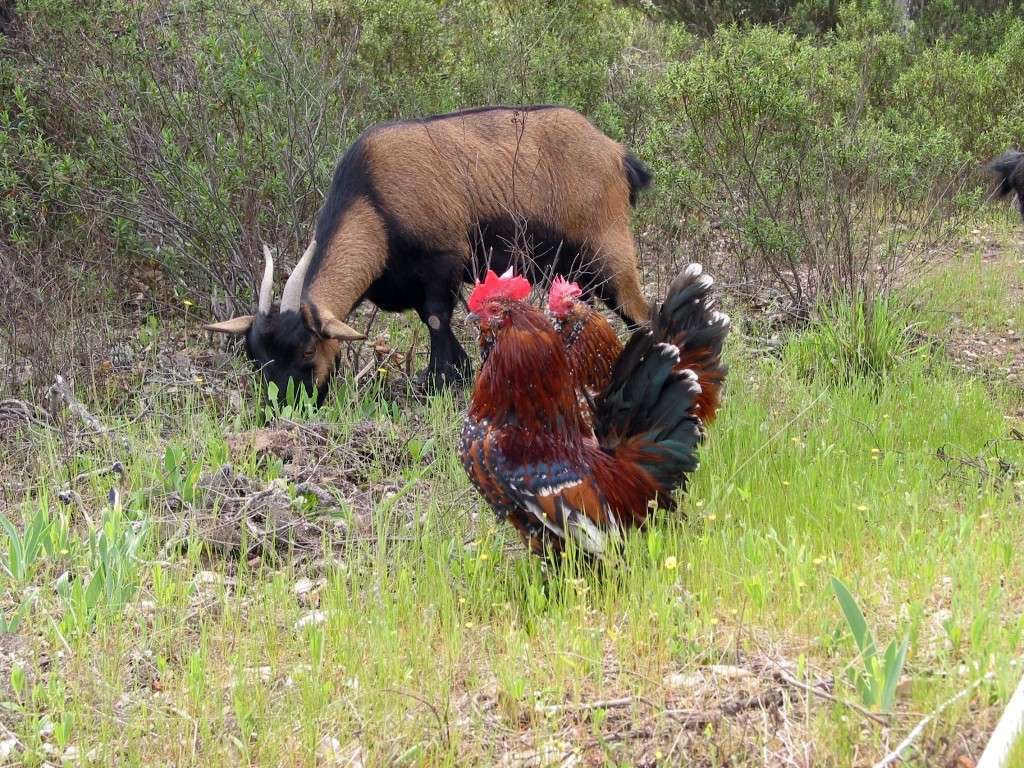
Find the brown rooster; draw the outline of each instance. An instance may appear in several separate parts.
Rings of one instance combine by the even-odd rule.
[[[576,382],[561,338],[541,311],[524,302],[532,289],[524,278],[489,272],[483,284],[477,284],[468,301],[472,319],[479,321],[479,345],[483,364],[476,381],[461,438],[460,457],[471,480],[499,516],[514,524],[533,553],[560,552],[569,538],[587,553],[600,555],[624,529],[644,524],[651,502],[671,507],[673,490],[686,486],[687,476],[698,467],[697,450],[705,431],[699,415],[700,376],[720,382],[726,373],[719,356],[729,325],[728,318],[713,309],[709,294],[712,280],[691,269],[674,282],[665,304],[680,305],[676,318],[681,327],[691,328],[690,354],[705,370],[677,369],[681,356],[678,346],[659,340],[651,329],[639,328],[616,359],[608,383],[596,398],[591,420],[579,403]]]
[[[650,324],[656,342],[672,343],[680,349],[680,358],[675,370],[691,369],[697,374],[702,393],[697,398],[698,414],[704,424],[710,424],[716,415],[725,369],[716,363],[721,353],[721,337],[717,346],[713,342],[717,332],[699,324],[701,314],[693,312],[685,305],[692,297],[683,290],[684,285],[696,281],[711,287],[713,280],[709,275],[703,275],[702,265],[694,263],[687,266],[671,285],[665,302],[652,313]],[[548,298],[548,311],[565,347],[570,367],[583,394],[592,407],[596,397],[609,384],[613,365],[622,350],[622,344],[610,323],[602,313],[579,298],[582,292],[578,285],[559,277],[552,282]]]
[[[548,311],[555,329],[559,335],[565,348],[570,369],[583,393],[591,404],[609,382],[615,362],[622,350],[623,345],[612,326],[602,313],[580,298],[582,291],[578,285],[559,276],[551,284],[548,297]]]

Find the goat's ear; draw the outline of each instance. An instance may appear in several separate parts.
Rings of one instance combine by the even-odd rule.
[[[247,315],[216,323],[204,325],[204,329],[212,332],[229,334],[234,335],[244,335],[248,332],[254,321],[254,315]]]
[[[328,338],[340,341],[353,341],[366,339],[365,335],[361,333],[337,318],[329,310],[313,307],[308,304],[302,304],[301,310],[308,327],[320,338]]]
[[[341,341],[349,341],[364,340],[366,336],[345,323],[333,317],[324,321],[322,328],[322,333],[326,336]]]

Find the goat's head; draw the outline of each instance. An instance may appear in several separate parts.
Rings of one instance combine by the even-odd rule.
[[[265,265],[256,314],[241,316],[205,326],[210,331],[244,336],[247,353],[267,384],[274,383],[283,398],[291,380],[297,392],[301,388],[316,396],[318,403],[322,402],[343,341],[363,339],[364,336],[337,318],[327,309],[302,300],[303,284],[316,244],[313,240],[289,277],[283,291],[279,308],[272,308],[273,260],[268,248],[264,245]]]

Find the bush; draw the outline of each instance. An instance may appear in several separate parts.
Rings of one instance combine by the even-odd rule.
[[[651,20],[610,0],[491,2],[484,0],[347,0],[203,3],[198,0],[21,0],[0,57],[0,250],[0,300],[9,308],[0,344],[3,357],[37,357],[36,378],[97,358],[119,328],[153,314],[188,317],[184,302],[195,302],[204,318],[249,309],[261,264],[261,242],[277,247],[285,270],[306,242],[334,163],[359,133],[374,122],[488,103],[559,102],[580,109],[614,137],[629,142],[656,170],[655,186],[637,211],[643,263],[650,274],[673,274],[680,259],[700,258],[756,287],[773,286],[802,317],[833,291],[853,295],[881,291],[948,231],[946,226],[981,199],[970,170],[1024,133],[1018,106],[1024,77],[1024,22],[1003,20],[989,25],[993,41],[974,47],[913,31],[905,35],[889,0],[709,1],[707,8],[745,23],[783,16],[793,28],[828,32],[807,36],[766,26],[718,28],[708,40],[696,37],[682,24]]]
[[[914,21],[914,34],[926,46],[946,42],[957,48],[980,53],[992,52],[1002,44],[1007,28],[1024,15],[1024,4],[1019,0],[917,0],[911,3],[911,14]]]
[[[890,374],[914,347],[914,330],[907,311],[887,298],[866,299],[860,298],[836,298],[819,309],[818,318],[809,328],[793,337],[785,347],[785,357],[799,374],[829,384],[848,384],[861,379],[880,379]]]
[[[1024,20],[1016,19],[1007,24],[1000,44],[991,54],[970,54],[945,44],[926,49],[901,72],[891,87],[891,98],[886,104],[891,122],[896,130],[908,131],[916,127],[932,126],[932,130],[946,132],[966,158],[989,158],[1010,144],[1024,141],[1024,115],[1020,108],[1024,94]]]
[[[827,31],[833,28],[837,20],[838,1],[834,0],[668,0],[667,2],[649,3],[638,3],[642,8],[657,9],[656,14],[682,24],[701,34],[710,34],[719,26],[731,24],[773,24],[788,23],[795,29],[808,33]]]
[[[870,100],[886,68],[878,66],[878,50],[893,42],[886,38],[843,40],[827,47],[769,28],[719,30],[691,59],[670,65],[662,85],[664,120],[649,144],[649,151],[658,157],[659,181],[670,186],[685,215],[723,228],[735,242],[747,281],[771,281],[786,294],[793,311],[805,317],[821,295],[835,292],[871,295],[889,286],[906,264],[920,257],[928,244],[943,234],[945,224],[960,202],[955,195],[965,184],[968,159],[953,136],[933,124],[904,122],[895,125]]]
[[[442,4],[429,0],[337,0],[336,11],[350,29],[359,31],[355,63],[362,86],[360,110],[379,120],[450,111],[475,104],[563,102],[589,114],[599,109],[609,73],[629,38],[636,16],[607,0],[585,0],[555,4],[532,0],[512,3],[458,0]]]

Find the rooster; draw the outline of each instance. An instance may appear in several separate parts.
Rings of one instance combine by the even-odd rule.
[[[673,491],[685,488],[688,475],[698,468],[697,449],[705,434],[701,416],[701,376],[720,383],[725,376],[719,353],[729,327],[728,317],[714,310],[710,297],[711,280],[698,269],[688,269],[674,282],[664,306],[679,307],[670,313],[676,328],[691,330],[686,351],[695,367],[678,368],[683,358],[679,347],[664,340],[658,323],[635,332],[615,360],[609,379],[596,398],[591,415],[580,405],[575,378],[561,337],[544,314],[526,302],[532,288],[526,279],[507,273],[500,277],[490,271],[469,297],[470,318],[479,324],[478,342],[483,363],[476,380],[460,443],[460,458],[471,480],[500,518],[510,521],[533,553],[560,553],[570,538],[586,553],[601,556],[625,529],[642,525],[652,505],[671,507]]]
[[[697,400],[698,414],[705,426],[713,421],[717,411],[725,370],[717,361],[720,356],[724,334],[719,335],[711,326],[699,326],[700,314],[690,311],[687,305],[695,293],[707,293],[713,283],[709,275],[702,278],[703,270],[701,264],[690,264],[670,286],[666,300],[652,315],[650,322],[655,342],[671,343],[680,348],[680,359],[676,366],[677,370],[691,369],[697,374],[702,393]],[[551,284],[548,299],[548,314],[565,347],[569,364],[584,399],[593,410],[595,398],[609,383],[613,366],[623,347],[611,324],[602,313],[580,299],[582,291],[578,285],[559,276]]]
[[[583,396],[591,405],[610,381],[613,365],[624,347],[612,326],[603,314],[581,299],[582,288],[558,275],[551,284],[548,297],[548,311],[553,325],[565,348],[569,365]]]

